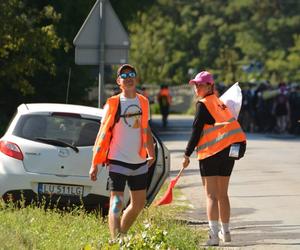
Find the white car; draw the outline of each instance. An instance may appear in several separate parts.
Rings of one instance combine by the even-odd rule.
[[[19,106],[5,134],[0,140],[0,196],[5,202],[11,199],[18,200],[23,196],[27,203],[37,200],[44,199],[45,202],[59,206],[63,206],[71,204],[84,204],[86,208],[100,207],[106,213],[109,203],[109,193],[107,186],[108,171],[106,167],[99,167],[97,182],[89,180],[89,172],[92,156],[92,148],[98,131],[103,110],[97,108],[77,105],[59,104],[36,103],[34,104],[23,104]],[[147,194],[147,205],[152,202],[169,173],[170,159],[168,150],[154,134],[155,145],[157,160],[149,170],[149,176]],[[126,186],[125,195],[125,203],[128,203],[128,189]]]

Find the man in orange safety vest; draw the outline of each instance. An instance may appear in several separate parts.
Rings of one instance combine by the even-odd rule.
[[[112,239],[116,239],[121,234],[125,234],[133,223],[145,205],[148,171],[155,160],[155,153],[152,135],[149,123],[150,112],[148,99],[136,91],[137,79],[137,73],[135,68],[129,64],[124,64],[118,69],[116,81],[122,92],[108,99],[104,108],[104,113],[93,150],[93,157],[90,172],[90,177],[92,181],[97,181],[98,165],[107,165],[109,169],[109,176],[107,184],[110,191],[109,226]],[[130,203],[123,212],[124,190],[127,182],[130,190]]]

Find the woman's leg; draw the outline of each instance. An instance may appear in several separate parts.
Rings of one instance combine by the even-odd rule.
[[[220,221],[223,223],[229,223],[230,217],[230,203],[228,195],[228,188],[230,176],[219,176],[217,179],[218,192],[217,199],[218,199],[219,215]]]
[[[218,176],[203,176],[202,179],[206,195],[207,205],[207,216],[209,221],[218,221],[219,217],[218,200],[217,201],[218,189]]]
[[[206,243],[207,245],[211,246],[215,246],[219,245],[219,241],[218,234],[219,229],[218,220],[219,218],[217,194],[218,187],[217,182],[217,176],[204,176],[203,175],[202,180],[206,194],[206,198],[207,214],[210,231],[209,234],[209,238]]]
[[[228,194],[228,188],[230,176],[219,176],[218,179],[218,198],[219,216],[221,223],[221,230],[218,234],[219,238],[224,242],[230,242],[231,238],[229,229],[230,213],[230,204]]]

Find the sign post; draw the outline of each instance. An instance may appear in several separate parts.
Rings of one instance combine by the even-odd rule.
[[[105,34],[104,15],[105,15],[103,7],[104,3],[105,5],[105,0],[100,0],[99,7],[99,13],[100,23],[99,27],[100,31],[100,43],[99,58],[100,58],[99,63],[99,67],[98,86],[98,106],[100,109],[101,105],[101,101],[103,101],[104,91],[104,62],[104,41],[104,35],[102,35],[101,34]]]
[[[104,64],[122,64],[128,62],[128,56],[130,43],[128,35],[117,16],[108,0],[97,0],[82,26],[74,39],[73,43],[75,46],[75,63],[78,65],[99,65],[98,84],[98,107],[101,107],[101,102],[103,101],[104,91]]]

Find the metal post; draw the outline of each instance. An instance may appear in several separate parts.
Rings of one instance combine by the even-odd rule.
[[[99,67],[98,86],[98,107],[100,108],[103,100],[104,94],[104,62],[105,58],[104,51],[104,43],[105,41],[104,36],[105,32],[104,17],[104,8],[105,0],[100,0],[99,7],[100,29],[100,40],[99,59]]]
[[[66,104],[68,104],[69,96],[70,81],[71,75],[71,67],[69,67],[68,79],[67,86],[66,100]]]

